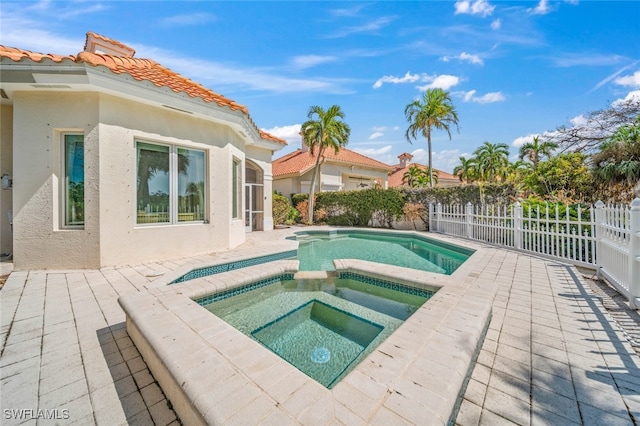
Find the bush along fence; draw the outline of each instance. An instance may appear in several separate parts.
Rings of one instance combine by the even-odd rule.
[[[599,200],[594,206],[537,206],[533,208],[519,203],[507,206],[489,205],[475,206],[468,202],[465,206],[455,205],[429,204],[429,215],[430,231],[442,233],[494,244],[561,260],[580,266],[593,267],[627,298],[631,308],[640,309],[640,198],[636,198],[630,205],[606,205]]]

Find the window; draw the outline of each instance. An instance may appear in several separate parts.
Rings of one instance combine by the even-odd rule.
[[[151,223],[156,224],[201,221],[205,220],[205,152],[172,146],[155,144],[144,142],[137,142],[137,224],[146,224]]]
[[[232,219],[240,219],[241,205],[242,176],[241,174],[241,161],[234,158],[232,166]]]
[[[65,134],[63,143],[64,167],[64,227],[84,227],[84,136],[80,134]]]

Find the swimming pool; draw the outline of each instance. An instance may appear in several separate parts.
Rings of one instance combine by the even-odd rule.
[[[413,234],[407,234],[387,232],[376,232],[357,230],[332,230],[296,233],[296,239],[300,242],[297,257],[300,262],[300,270],[308,271],[319,270],[334,270],[333,259],[357,259],[450,275],[473,254],[472,250]]]
[[[300,263],[299,271],[335,271],[333,259],[357,259],[443,274],[450,275],[473,254],[474,250],[426,237],[413,233],[403,233],[384,231],[370,231],[346,229],[324,231],[301,231],[286,239],[299,241],[298,250],[291,250],[193,269],[168,283],[175,284],[195,279],[283,259],[298,259]]]
[[[388,337],[433,295],[434,291],[409,286],[360,274],[347,272],[338,274],[327,274],[326,278],[306,279],[295,279],[289,274],[260,281],[236,289],[199,298],[196,302],[246,335],[254,339],[306,374],[326,387],[331,388]]]

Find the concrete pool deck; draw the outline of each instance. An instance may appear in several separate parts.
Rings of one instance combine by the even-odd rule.
[[[512,251],[483,246],[488,258],[484,265],[476,265],[471,274],[481,280],[495,283],[497,292],[493,304],[493,317],[456,420],[461,425],[488,424],[634,424],[640,416],[640,360],[620,329],[575,269],[556,261],[543,259]],[[178,424],[176,416],[124,328],[125,315],[117,301],[119,296],[148,291],[177,271],[202,266],[212,261],[211,255],[166,262],[89,271],[15,271],[0,292],[1,329],[0,384],[2,424]],[[217,255],[232,260],[271,253],[283,246],[282,238],[295,229],[249,234],[248,241],[241,248]],[[268,418],[244,419],[250,423],[268,424]],[[396,424],[410,424],[412,420],[395,415]],[[465,241],[435,235],[434,237],[466,245]],[[378,418],[378,424],[389,424],[388,419]],[[46,422],[45,414],[59,419]],[[358,412],[351,417],[358,424]],[[360,423],[376,423],[366,418]]]

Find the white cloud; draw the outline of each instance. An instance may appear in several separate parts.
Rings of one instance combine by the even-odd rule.
[[[160,24],[168,26],[184,26],[199,25],[209,23],[214,21],[218,18],[214,15],[209,13],[194,13],[190,14],[186,14],[176,15],[164,18],[160,20]]]
[[[588,121],[588,119],[583,115],[579,115],[571,119],[570,120],[570,124],[575,127],[585,125]]]
[[[292,125],[278,126],[271,128],[262,130],[267,132],[275,136],[286,140],[289,145],[301,144],[301,135],[300,137],[301,124],[294,124]]]
[[[385,126],[375,126],[371,129],[375,132],[383,132],[387,130],[387,127]]]
[[[418,75],[420,74],[412,74],[408,72],[402,77],[397,77],[389,75],[388,76],[384,76],[376,81],[373,86],[374,89],[380,88],[384,83],[402,84],[403,83],[411,83],[419,81],[424,81],[421,79],[425,78],[426,74]]]
[[[470,154],[459,149],[433,151],[432,156],[433,168],[450,173],[452,173],[453,168],[459,164],[459,156],[465,156],[469,158]],[[428,165],[428,153],[426,149],[418,148],[410,153],[413,155],[412,162]]]
[[[501,28],[502,24],[502,20],[500,19],[496,19],[491,23],[491,27],[493,30],[497,30]]]
[[[398,18],[391,16],[383,16],[362,25],[350,27],[343,28],[338,30],[334,33],[326,35],[325,38],[339,38],[349,36],[353,34],[376,32],[381,29],[385,27]]]
[[[624,99],[619,99],[613,102],[612,101],[612,106],[618,106],[629,101],[639,102],[640,104],[640,90],[635,90],[637,91],[632,91],[627,94]]]
[[[640,71],[636,71],[634,74],[626,76],[619,77],[615,79],[614,83],[619,84],[617,85],[636,87],[640,87]]]
[[[538,134],[530,134],[528,135],[519,137],[513,140],[511,144],[514,147],[519,148],[525,144],[527,143],[531,143],[533,142],[533,138],[537,136],[541,136]]]
[[[386,154],[390,153],[393,147],[392,145],[386,145],[380,148],[355,148],[356,151],[364,155],[370,156],[374,156]]]
[[[334,56],[307,55],[303,55],[292,58],[291,62],[294,67],[300,69],[305,69],[322,64],[336,61],[338,59]]]
[[[442,57],[443,61],[447,62],[452,59],[457,59],[461,61],[465,61],[474,64],[482,65],[483,63],[482,59],[477,55],[471,54],[464,52],[463,51],[460,55],[454,56],[446,56]]]
[[[384,133],[379,131],[378,131],[371,134],[368,139],[371,140],[373,140],[380,137],[384,136]]]
[[[533,14],[543,15],[549,13],[551,10],[548,4],[548,0],[540,0],[538,4],[535,8],[531,9],[529,9],[529,12]]]
[[[473,15],[478,14],[484,17],[492,14],[496,6],[491,5],[485,0],[477,0],[473,1],[465,0],[461,0],[454,3],[455,10],[455,14],[471,14]]]
[[[459,84],[460,82],[460,78],[456,76],[449,75],[443,74],[444,75],[433,76],[429,77],[430,82],[426,85],[417,87],[419,90],[424,91],[428,89],[436,88],[440,88],[446,90]]]
[[[477,90],[469,90],[471,91],[457,93],[455,94],[462,96],[464,102],[472,102],[484,104],[487,103],[492,103],[504,101],[506,99],[504,95],[500,92],[490,92],[485,94],[481,96],[476,96]]]
[[[370,148],[348,147],[352,150],[366,156],[377,160],[382,162],[386,164],[397,164],[397,157],[392,154],[393,145],[386,145],[379,148]]]

